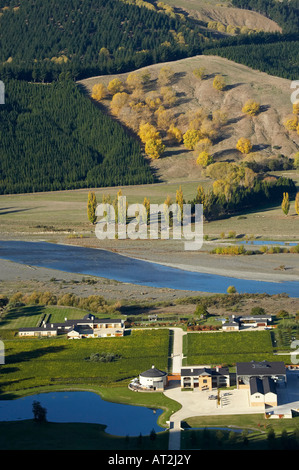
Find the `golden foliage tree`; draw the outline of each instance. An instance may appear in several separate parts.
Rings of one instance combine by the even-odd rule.
[[[252,145],[250,140],[246,138],[240,138],[237,143],[236,147],[241,153],[246,154],[250,153],[252,149]]]
[[[226,85],[225,78],[221,75],[216,75],[213,81],[213,85],[214,89],[218,90],[219,91],[223,91],[225,89]]]
[[[285,215],[288,215],[290,208],[289,194],[286,192],[283,193],[283,198],[281,206],[282,210]]]
[[[298,214],[299,216],[299,192],[297,192],[295,199],[295,208],[296,214]]]
[[[200,185],[197,187],[197,191],[194,202],[196,203],[194,204],[203,204],[204,206],[205,200],[205,193],[204,189],[202,185]]]
[[[248,115],[252,116],[256,116],[260,111],[260,103],[257,102],[252,99],[251,99],[247,101],[246,102],[242,108],[242,112]]]
[[[88,218],[90,222],[94,225],[95,224],[97,219],[96,214],[97,201],[95,193],[90,191],[88,194],[87,211]]]
[[[211,155],[206,151],[201,151],[203,152],[200,152],[196,160],[197,165],[198,165],[204,168],[206,167],[214,162],[213,156]]]
[[[201,139],[202,135],[200,131],[198,131],[200,130],[190,129],[186,131],[187,132],[183,135],[183,139],[184,145],[185,147],[190,150],[194,150],[194,148],[197,142]]]
[[[204,79],[206,75],[206,71],[205,67],[200,67],[198,68],[193,70],[193,75],[197,78],[201,80],[203,80]]]
[[[165,150],[165,146],[163,143],[161,138],[152,138],[148,140],[147,139],[145,146],[145,151],[148,156],[153,159],[157,159],[163,154]]]
[[[99,84],[95,84],[92,89],[92,98],[98,101],[100,101],[104,99],[107,95],[107,89],[103,83],[97,83]]]
[[[111,101],[111,110],[114,114],[118,114],[121,109],[122,108],[127,104],[129,99],[129,95],[125,92],[121,92],[114,94],[114,95]]]
[[[176,203],[179,207],[180,208],[181,216],[183,215],[183,206],[185,202],[184,199],[183,192],[181,186],[179,186],[179,188],[176,192]]]
[[[160,91],[164,105],[170,107],[174,105],[177,101],[176,93],[174,89],[172,87],[168,86],[162,86],[160,89]]]
[[[117,93],[125,91],[124,90],[124,85],[121,79],[115,78],[110,81],[107,87],[108,91],[113,95]]]
[[[169,127],[169,123],[173,121],[174,119],[174,113],[172,110],[168,109],[166,109],[162,106],[160,107],[159,107],[155,114],[157,117],[157,123],[158,127],[164,130],[167,130]]]
[[[295,116],[291,116],[286,118],[283,123],[284,127],[289,131],[292,131],[297,129],[298,123],[298,117],[296,114]]]
[[[158,77],[158,82],[159,86],[165,86],[170,84],[174,76],[174,72],[172,68],[168,66],[163,66],[160,70]]]
[[[167,131],[167,135],[169,139],[172,143],[181,143],[183,139],[183,136],[181,130],[175,126],[176,125],[171,124]]]
[[[159,108],[162,104],[161,96],[156,92],[152,91],[146,96],[145,101],[149,108],[153,110],[155,110]]]
[[[212,146],[212,141],[208,138],[202,138],[204,139],[200,139],[196,144],[194,148],[194,152],[197,154],[201,153],[202,152],[208,152],[209,150]]]
[[[128,76],[126,80],[126,83],[130,89],[143,89],[143,79],[141,73],[133,72],[131,72]]]
[[[298,115],[299,115],[299,102],[295,102],[294,104],[293,102],[293,114]]]
[[[144,123],[140,125],[138,134],[142,142],[145,143],[150,140],[157,140],[161,139],[161,138],[160,134],[155,126],[149,123]]]

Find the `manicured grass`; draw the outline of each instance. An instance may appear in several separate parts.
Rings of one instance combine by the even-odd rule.
[[[4,312],[1,317],[0,324],[0,330],[7,329],[17,330],[24,327],[37,327],[41,319],[45,318],[46,322],[61,323],[65,322],[65,318],[72,319],[81,319],[88,313],[84,310],[71,307],[60,306],[27,305],[29,306],[25,306],[12,308]]]
[[[253,332],[226,332],[204,333],[199,334],[193,333],[189,333],[186,338],[184,343],[185,353],[187,357],[187,364],[223,364],[232,365],[238,362],[244,362],[254,360],[266,360],[279,361],[283,360],[282,356],[274,356],[271,338],[270,331],[255,331]]]
[[[186,421],[188,426],[192,428],[200,428],[202,430],[188,429],[182,433],[181,449],[191,449],[198,448],[203,449],[226,450],[230,449],[237,450],[298,449],[299,445],[299,416],[292,419],[272,420],[266,419],[263,414],[247,414],[245,415],[215,416],[205,416],[189,418]],[[248,431],[247,437],[248,441],[244,443],[244,436],[240,433],[231,433],[231,430],[220,430],[226,427],[235,428]],[[267,440],[269,429],[273,429],[275,434],[273,440]],[[211,428],[215,427],[220,429],[212,430],[205,434],[203,428]],[[283,440],[282,431],[287,431],[287,440]]]
[[[95,386],[127,383],[130,379],[136,377],[141,372],[150,368],[153,364],[163,370],[167,370],[167,364],[169,341],[169,330],[151,330],[149,331],[135,331],[123,337],[109,338],[94,338],[78,340],[69,340],[64,337],[48,338],[35,338],[29,339],[21,338],[5,341],[5,364],[1,368],[0,384],[2,393],[12,393],[19,390],[28,390],[38,386],[79,384],[81,386],[90,384]],[[106,353],[109,352],[121,357],[113,362],[94,362],[86,360],[94,353]]]

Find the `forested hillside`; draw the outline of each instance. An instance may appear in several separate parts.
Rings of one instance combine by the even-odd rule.
[[[116,122],[104,114],[87,99],[71,81],[54,83],[50,85],[34,84],[11,80],[6,87],[6,105],[0,107],[0,194],[70,189],[85,187],[94,187],[148,183],[153,182],[152,174],[141,152],[138,142],[132,137]]]
[[[247,10],[252,10],[262,14],[278,23],[281,28],[283,33],[260,33],[251,35],[247,37],[242,36],[227,38],[214,42],[208,44],[208,49],[203,50],[205,54],[215,54],[243,64],[269,74],[293,80],[297,79],[298,75],[299,51],[299,0],[284,0],[280,1],[270,0],[232,0],[232,4],[236,7]]]
[[[99,74],[123,72],[151,64],[193,55],[200,52],[203,39],[198,26],[190,24],[179,17],[172,18],[165,14],[134,5],[126,4],[118,0],[46,0],[21,0],[0,0],[1,15],[0,22],[0,73],[3,78],[12,77],[26,80],[49,81],[56,80],[62,71],[68,71],[76,79]]]
[[[253,10],[259,12],[275,21],[282,27],[283,33],[298,33],[299,29],[299,0],[282,0],[278,2],[271,0],[232,0],[233,5],[239,8],[249,10]]]

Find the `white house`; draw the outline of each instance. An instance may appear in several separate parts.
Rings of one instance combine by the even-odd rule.
[[[139,383],[141,388],[150,389],[157,391],[163,391],[167,385],[168,382],[167,373],[158,369],[153,365],[152,368],[145,371],[139,374]]]

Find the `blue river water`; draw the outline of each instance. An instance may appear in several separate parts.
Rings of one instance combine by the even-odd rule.
[[[96,276],[118,281],[146,286],[212,293],[226,293],[229,286],[233,284],[239,293],[261,293],[274,294],[285,293],[292,297],[299,297],[299,281],[274,282],[258,281],[218,275],[187,271],[141,260],[134,259],[111,252],[105,250],[40,242],[8,241],[0,241],[0,258],[23,264],[48,268],[73,273]]]
[[[88,423],[103,424],[107,426],[105,432],[113,435],[122,436],[127,436],[149,435],[153,428],[157,432],[166,430],[157,425],[157,418],[162,414],[162,410],[154,410],[146,407],[120,404],[104,401],[97,393],[81,391],[83,392],[52,392],[39,394],[11,400],[0,400],[0,421],[13,421],[29,419],[33,419],[33,415],[32,406],[34,401],[38,401],[47,411],[46,417],[49,422]]]

